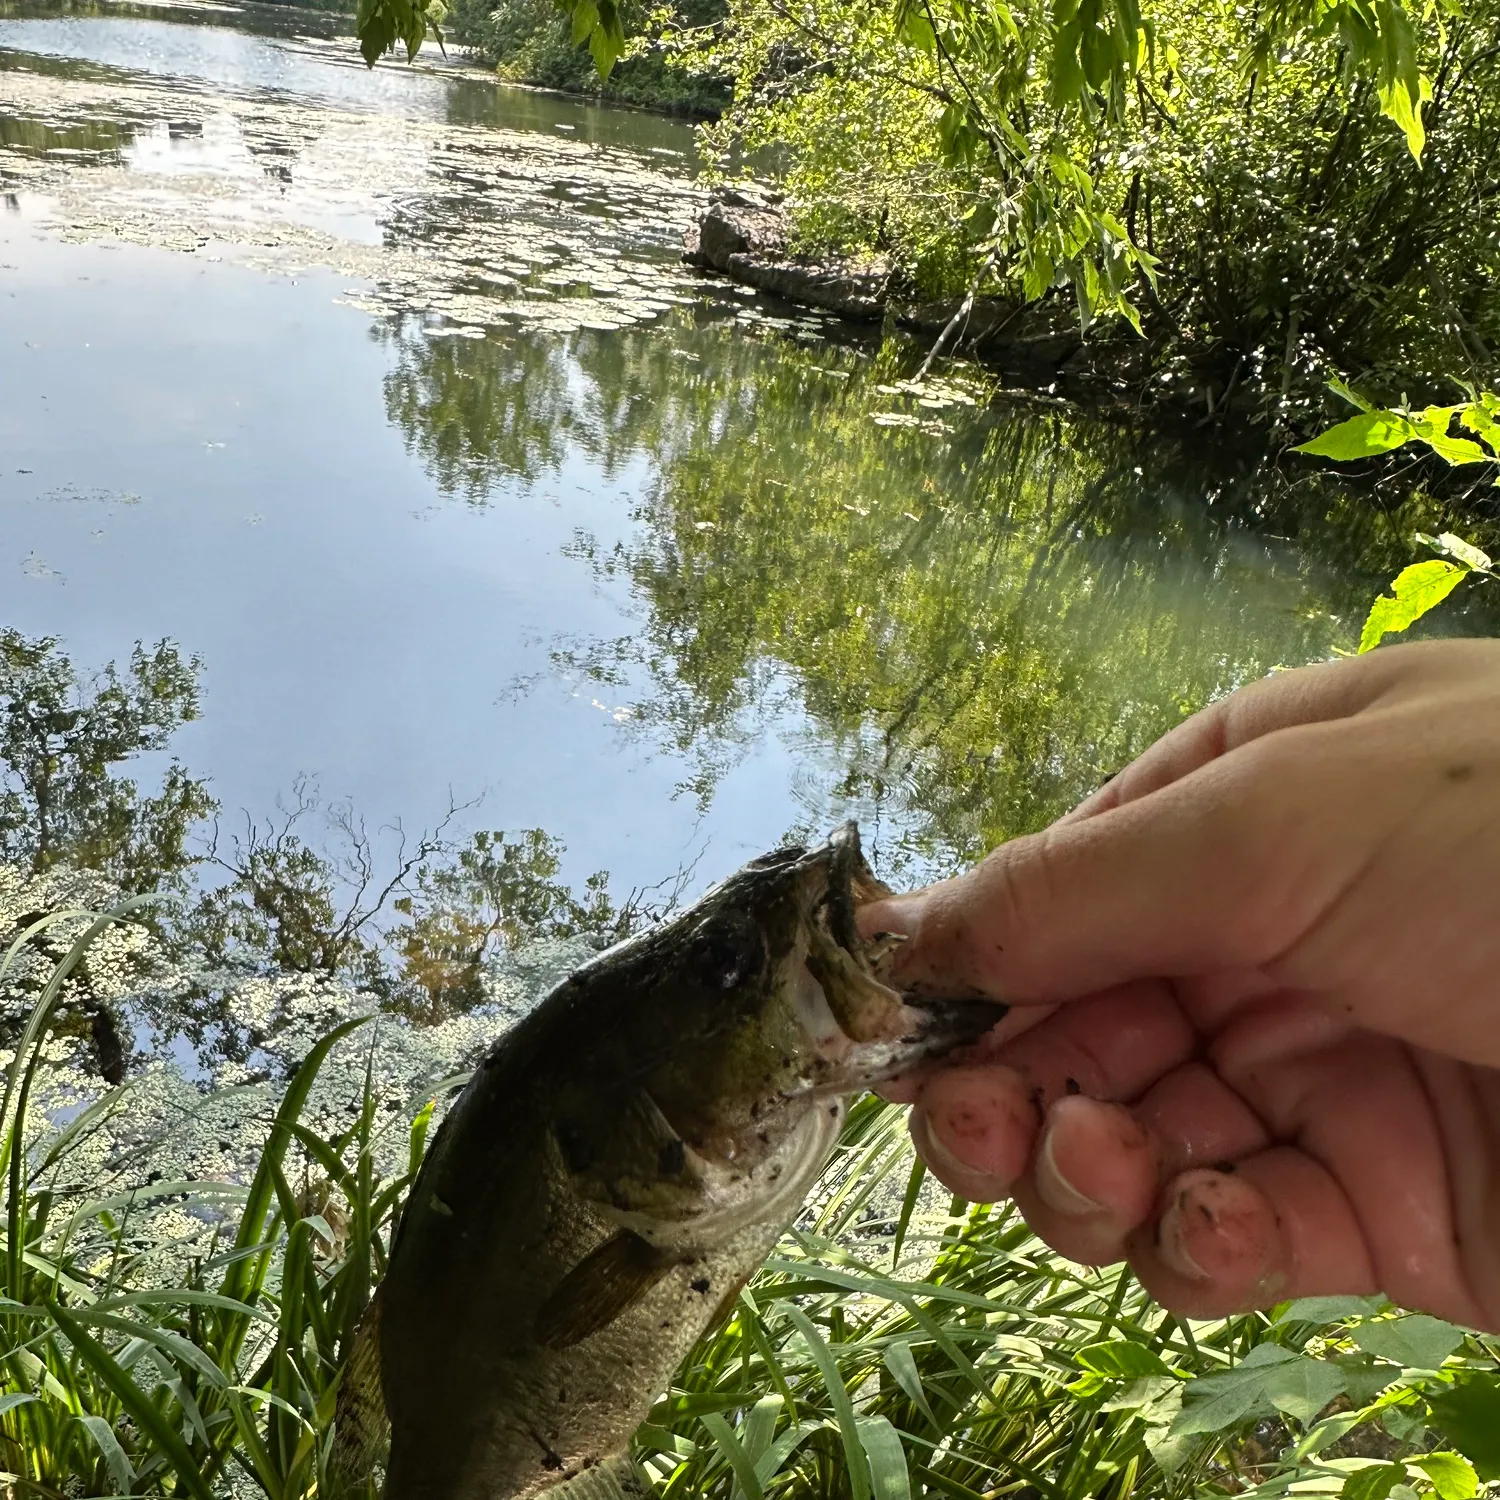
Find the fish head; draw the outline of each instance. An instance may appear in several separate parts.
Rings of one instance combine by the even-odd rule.
[[[719,942],[721,956],[733,949],[736,957],[712,977],[733,1006],[732,1035],[716,1047],[724,1096],[788,1099],[847,1093],[874,1085],[922,1061],[978,1039],[1004,1015],[1006,1007],[994,1001],[906,995],[888,982],[891,957],[903,939],[890,934],[863,935],[856,915],[862,905],[892,894],[864,862],[857,826],[850,821],[818,847],[785,847],[750,863],[701,902],[705,953]]]
[[[843,1115],[842,1097],[978,1038],[1000,1018],[1005,1007],[985,1001],[944,1001],[905,996],[884,978],[896,939],[863,937],[856,922],[859,906],[888,893],[864,863],[856,826],[850,822],[816,848],[785,847],[750,862],[677,919],[649,935],[633,953],[628,1053],[611,1072],[622,1084],[612,1108],[601,1095],[596,1071],[587,1108],[577,1111],[598,1124],[587,1149],[596,1200],[607,1196],[621,1221],[657,1244],[674,1233],[671,1224],[717,1216],[721,1226],[796,1209],[827,1157]]]

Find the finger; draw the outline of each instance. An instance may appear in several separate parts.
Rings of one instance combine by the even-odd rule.
[[[1124,985],[1055,1010],[1015,1039],[993,1043],[986,1037],[967,1058],[972,1064],[991,1057],[1018,1072],[1031,1084],[1035,1101],[1043,1108],[1066,1095],[1083,1095],[1097,1100],[1124,1101],[1136,1098],[1159,1078],[1191,1057],[1198,1042],[1195,1030],[1167,982],[1146,980]]]
[[[1296,1149],[1278,1148],[1244,1160],[1233,1174],[1195,1168],[1169,1183],[1160,1221],[1137,1232],[1131,1242],[1131,1262],[1146,1289],[1173,1312],[1193,1318],[1211,1318],[1268,1307],[1279,1301],[1311,1295],[1368,1294],[1380,1288],[1358,1218],[1336,1180],[1324,1167]]]
[[[1232,1023],[1210,1048],[1210,1058],[1220,1075],[1259,1116],[1273,1136],[1294,1143],[1336,1176],[1364,1230],[1381,1288],[1398,1303],[1445,1308],[1447,1315],[1472,1320],[1480,1314],[1469,1298],[1458,1243],[1446,1151],[1429,1096],[1405,1046],[1387,1038],[1352,1030],[1285,997],[1258,1006]]]
[[[979,1067],[956,1067],[933,1074],[923,1086],[911,1116],[910,1129],[915,1146],[934,1174],[953,1191],[974,1202],[990,1202],[1007,1197],[1030,1159],[1041,1119],[1028,1083],[1015,1071],[991,1064]]]
[[[1075,1096],[1060,1098],[1048,1112],[1031,1169],[1017,1183],[1012,1194],[1032,1230],[1062,1254],[1078,1263],[1100,1265],[1124,1259],[1126,1237],[1150,1216],[1158,1193],[1158,1149],[1154,1136],[1123,1106]]]
[[[1411,1058],[1432,1106],[1446,1161],[1454,1224],[1455,1245],[1475,1314],[1458,1320],[1489,1330],[1500,1328],[1500,1207],[1494,1185],[1500,1178],[1500,1123],[1495,1102],[1500,1099],[1500,1074],[1414,1048]]]
[[[957,1064],[970,1067],[997,1061],[1020,1072],[1030,1081],[1037,1103],[1043,1108],[1065,1094],[1083,1094],[1097,1099],[1124,1100],[1135,1097],[1161,1075],[1193,1053],[1197,1035],[1169,985],[1161,981],[1143,981],[1076,1002],[1064,1009],[1034,1006],[1014,1010],[979,1042],[881,1085],[881,1094],[904,1103],[915,1100],[926,1079]]]
[[[1194,1167],[1221,1167],[1268,1148],[1272,1140],[1250,1107],[1207,1066],[1195,1061],[1173,1071],[1161,1079],[1134,1105],[1134,1114],[1158,1142],[1162,1175],[1169,1178]]]
[[[1071,1000],[1139,978],[1264,967],[1296,943],[1361,875],[1386,827],[1412,810],[1396,799],[1418,799],[1422,792],[1396,777],[1380,819],[1370,818],[1367,794],[1348,765],[1358,748],[1330,741],[1330,725],[1310,725],[1257,740],[1142,798],[1004,845],[967,875],[895,904],[912,940],[895,956],[894,983],[946,995],[980,993],[1021,1005]]]
[[[1179,724],[1066,816],[1070,819],[1088,817],[1157,791],[1234,749],[1276,731],[1310,723],[1345,718],[1377,703],[1394,686],[1420,674],[1433,681],[1435,663],[1449,663],[1444,678],[1456,669],[1471,670],[1467,663],[1456,663],[1449,643],[1437,643],[1438,653],[1410,645],[1373,654],[1279,672],[1244,687]],[[1485,641],[1474,655],[1484,654],[1493,663],[1491,643]]]

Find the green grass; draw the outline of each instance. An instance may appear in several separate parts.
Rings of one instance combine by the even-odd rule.
[[[1500,1377],[1489,1340],[1354,1299],[1192,1325],[1155,1307],[1125,1270],[1087,1271],[1053,1256],[1006,1207],[972,1207],[936,1196],[911,1154],[900,1110],[868,1097],[852,1108],[840,1146],[806,1213],[721,1326],[701,1343],[637,1436],[636,1453],[666,1500],[907,1500],[911,1497],[1170,1497],[1197,1494],[1347,1494],[1365,1500],[1430,1492],[1454,1500],[1479,1492],[1478,1471],[1500,1478]],[[335,1028],[314,1047],[286,1086],[248,1183],[164,1182],[99,1201],[66,1186],[68,1159],[118,1092],[60,1126],[36,1115],[31,1099],[62,985],[104,924],[129,917],[128,905],[95,920],[63,912],[80,933],[42,992],[4,1074],[0,1130],[0,1496],[263,1494],[277,1500],[329,1494],[337,1387],[357,1323],[383,1271],[392,1218],[420,1160],[434,1110],[381,1108],[368,1070],[354,1119],[339,1133],[317,1134],[301,1118],[318,1071],[359,1019]],[[153,1241],[150,1210],[165,1201],[200,1209],[219,1226],[165,1247]],[[37,923],[0,961],[4,976]]]

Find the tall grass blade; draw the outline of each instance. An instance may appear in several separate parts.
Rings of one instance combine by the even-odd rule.
[[[845,1449],[852,1500],[872,1500],[870,1470],[854,1411],[852,1400],[830,1349],[807,1314],[793,1303],[784,1303],[782,1310],[800,1332],[822,1376]]]
[[[869,1464],[874,1500],[912,1500],[910,1478],[905,1451],[898,1433],[887,1418],[876,1415],[856,1417],[856,1423],[862,1442],[863,1450]]]
[[[726,1420],[720,1414],[708,1413],[699,1419],[733,1472],[735,1481],[735,1493],[743,1496],[745,1500],[764,1500],[763,1491],[755,1470],[754,1462]]]
[[[81,1323],[60,1306],[54,1305],[50,1313],[82,1362],[109,1388],[140,1431],[148,1436],[176,1474],[180,1487],[198,1500],[214,1500],[212,1492],[202,1477],[198,1465],[180,1436],[150,1398],[108,1352],[86,1332]]]

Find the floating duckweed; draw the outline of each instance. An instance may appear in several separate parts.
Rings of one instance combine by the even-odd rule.
[[[567,137],[357,112],[312,99],[120,72],[106,81],[33,73],[22,67],[0,73],[0,110],[62,133],[103,119],[120,121],[121,148],[104,152],[63,147],[38,154],[18,145],[0,145],[0,187],[48,193],[53,199],[47,223],[70,241],[122,241],[208,257],[291,276],[324,267],[359,283],[334,300],[373,315],[442,309],[450,323],[480,330],[516,321],[562,330],[626,327],[694,299],[699,284],[678,260],[681,234],[701,205],[703,196],[687,177],[665,171],[649,153],[597,148]],[[163,150],[186,97],[192,98],[203,125],[187,158]]]

